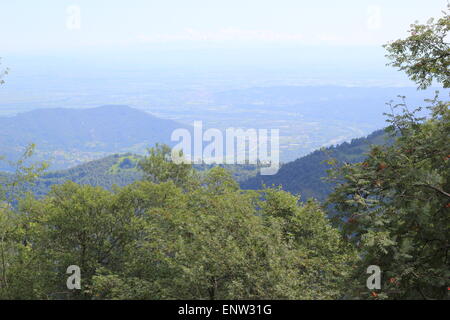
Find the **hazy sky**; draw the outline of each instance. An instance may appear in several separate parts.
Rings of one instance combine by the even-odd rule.
[[[416,20],[424,21],[432,16],[440,16],[440,11],[446,7],[447,0],[243,0],[162,0],[158,1],[146,0],[37,0],[0,0],[0,55],[19,53],[74,51],[87,51],[96,49],[127,48],[137,48],[147,45],[181,44],[187,46],[201,44],[217,44],[226,46],[280,43],[310,45],[379,45],[404,35],[410,23]]]

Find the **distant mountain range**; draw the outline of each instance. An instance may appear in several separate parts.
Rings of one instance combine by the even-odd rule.
[[[113,153],[131,152],[139,153],[158,142],[169,144],[171,135],[175,129],[188,127],[174,121],[161,119],[143,111],[120,105],[114,106],[109,105],[90,109],[41,109],[19,114],[12,117],[0,117],[0,143],[2,155],[12,160],[17,159],[24,147],[30,143],[35,143],[37,147],[37,160],[50,160],[53,169],[66,168]],[[8,166],[0,167],[4,171]]]

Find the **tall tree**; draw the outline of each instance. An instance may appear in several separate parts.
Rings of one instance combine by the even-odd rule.
[[[145,179],[152,182],[157,183],[172,181],[178,186],[188,187],[193,181],[194,172],[191,164],[185,163],[177,163],[172,160],[172,151],[169,146],[156,144],[156,146],[149,149],[149,154],[138,164],[144,173]],[[182,158],[183,154],[180,150],[179,157]]]
[[[28,163],[34,152],[35,147],[32,143],[25,150],[21,158],[14,163],[9,164],[16,169],[12,175],[3,176],[0,182],[0,298],[31,298],[35,297],[29,290],[32,277],[28,268],[30,261],[31,243],[27,241],[24,235],[27,229],[27,217],[21,213],[19,206],[19,202],[27,196],[27,186],[34,183],[37,178],[47,167],[47,163]]]
[[[404,102],[393,106],[393,113],[388,115],[389,126],[387,130],[395,142],[391,145],[373,147],[365,161],[353,165],[347,164],[332,173],[332,177],[338,185],[328,201],[338,213],[336,220],[349,240],[359,248],[362,261],[357,271],[361,286],[355,293],[363,297],[392,298],[442,299],[448,296],[450,234],[450,102],[439,101],[437,95],[433,100],[427,100],[430,118],[419,117],[416,111],[410,111]],[[449,87],[449,48],[446,38],[450,23],[448,13],[435,23],[431,19],[427,25],[413,25],[413,34],[405,40],[398,40],[386,46],[394,64],[406,72],[422,88],[428,87],[434,79],[445,87]],[[369,293],[365,287],[366,270],[369,265],[379,265],[383,275],[382,291]],[[400,114],[394,114],[400,108]]]

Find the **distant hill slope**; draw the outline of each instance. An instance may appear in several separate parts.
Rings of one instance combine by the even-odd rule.
[[[385,134],[382,129],[371,134],[365,138],[354,139],[349,143],[344,143],[337,146],[326,148],[324,151],[318,150],[308,155],[283,165],[275,176],[263,176],[259,175],[241,183],[242,189],[260,189],[264,183],[267,186],[280,186],[285,190],[295,194],[300,194],[303,200],[310,198],[315,198],[323,201],[332,190],[332,185],[321,178],[328,176],[326,170],[331,167],[325,161],[331,158],[339,159],[339,161],[353,163],[362,161],[369,149],[370,145],[379,145],[387,143]]]
[[[142,177],[142,173],[137,168],[137,164],[142,157],[130,154],[115,154],[104,158],[88,162],[69,169],[49,172],[40,177],[35,184],[31,187],[31,191],[38,196],[44,195],[50,191],[52,185],[61,184],[67,181],[72,181],[77,183],[103,187],[107,189],[111,189],[113,185],[124,186],[134,182]]]
[[[379,145],[387,143],[386,136],[383,130],[379,130],[364,138],[354,139],[349,143],[344,143],[334,147],[330,147],[323,151],[319,150],[297,160],[284,164],[275,176],[264,176],[256,175],[256,166],[248,165],[226,165],[225,168],[231,171],[234,177],[244,189],[259,189],[264,183],[268,186],[281,186],[285,190],[302,195],[303,201],[312,197],[323,201],[332,189],[332,185],[321,179],[327,176],[326,170],[330,167],[323,162],[333,157],[341,161],[352,162],[359,162],[365,158],[365,154],[369,149],[370,145]],[[58,184],[71,180],[77,183],[104,187],[109,189],[114,185],[123,186],[131,183],[141,178],[142,174],[136,167],[141,156],[130,154],[117,154],[100,159],[88,162],[69,169],[51,172],[46,174],[38,180],[32,191],[38,195],[43,195],[50,190],[51,185]],[[201,172],[212,167],[207,165],[195,165],[196,169]]]
[[[272,176],[263,176],[257,175],[255,166],[249,165],[224,165],[226,169],[230,170],[243,189],[260,189],[263,184],[270,186],[281,186],[285,190],[295,194],[301,194],[303,200],[310,198],[315,198],[323,201],[332,190],[332,185],[321,179],[327,176],[326,170],[330,167],[324,162],[331,157],[347,162],[358,162],[363,160],[371,145],[381,145],[387,143],[386,136],[383,130],[379,130],[364,138],[354,139],[349,143],[345,143],[323,150],[318,150],[308,155],[283,165],[277,174]],[[103,187],[109,189],[114,185],[123,186],[142,178],[142,174],[137,167],[138,163],[142,156],[130,153],[125,154],[115,154],[96,160],[87,162],[68,169],[48,172],[38,179],[37,183],[30,190],[37,195],[44,195],[49,191],[52,185],[64,183],[66,181],[73,181],[77,183]],[[212,167],[208,165],[195,165],[196,169],[201,172]],[[0,178],[7,178],[11,174],[1,173]]]
[[[143,174],[138,167],[138,163],[144,157],[129,153],[127,154],[116,154],[82,164],[69,169],[47,172],[37,179],[36,183],[28,187],[28,190],[38,196],[46,195],[50,190],[52,185],[62,184],[67,181],[72,181],[77,183],[103,187],[110,190],[114,185],[123,186],[130,184],[142,178]],[[248,179],[248,178],[256,175],[256,168],[252,165],[224,165],[224,167],[231,171],[236,181],[240,182]],[[194,166],[201,174],[206,170],[211,168],[211,165],[196,165]],[[2,183],[2,179],[10,179],[12,174],[4,172],[0,174],[0,183]]]
[[[13,117],[0,117],[0,142],[1,154],[15,160],[23,147],[32,142],[37,145],[38,158],[51,161],[54,169],[65,168],[112,153],[131,152],[140,152],[157,142],[170,144],[171,133],[176,129],[187,127],[174,121],[161,119],[142,111],[125,106],[115,106],[112,105],[89,109],[41,109],[19,114]]]

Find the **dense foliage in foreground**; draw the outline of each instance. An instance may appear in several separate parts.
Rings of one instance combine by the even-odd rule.
[[[1,248],[2,276],[0,297],[10,299],[66,297],[70,298],[191,299],[264,298],[329,299],[342,297],[349,272],[356,261],[355,251],[343,241],[337,229],[331,227],[322,210],[313,201],[301,206],[295,197],[283,191],[270,189],[259,192],[243,192],[223,168],[214,168],[201,181],[186,173],[184,181],[174,181],[170,171],[164,173],[165,180],[158,183],[144,180],[111,192],[98,187],[82,186],[70,182],[54,188],[48,196],[41,200],[27,198],[21,202],[18,215],[8,208],[2,208]],[[66,285],[66,268],[71,265],[78,265],[82,272],[82,291],[68,292]]]
[[[391,116],[391,126],[387,129],[393,134],[401,133],[393,145],[374,147],[365,161],[352,165],[346,164],[332,173],[332,177],[338,184],[328,201],[339,212],[335,217],[344,234],[358,249],[362,258],[361,268],[356,271],[357,277],[363,279],[367,277],[365,268],[370,265],[377,265],[383,270],[384,280],[382,296],[394,298],[445,298],[448,294],[448,281],[450,277],[450,263],[448,253],[450,246],[450,158],[450,117],[449,102],[433,101],[431,118],[427,120],[416,119],[413,113],[406,110],[401,116]]]

